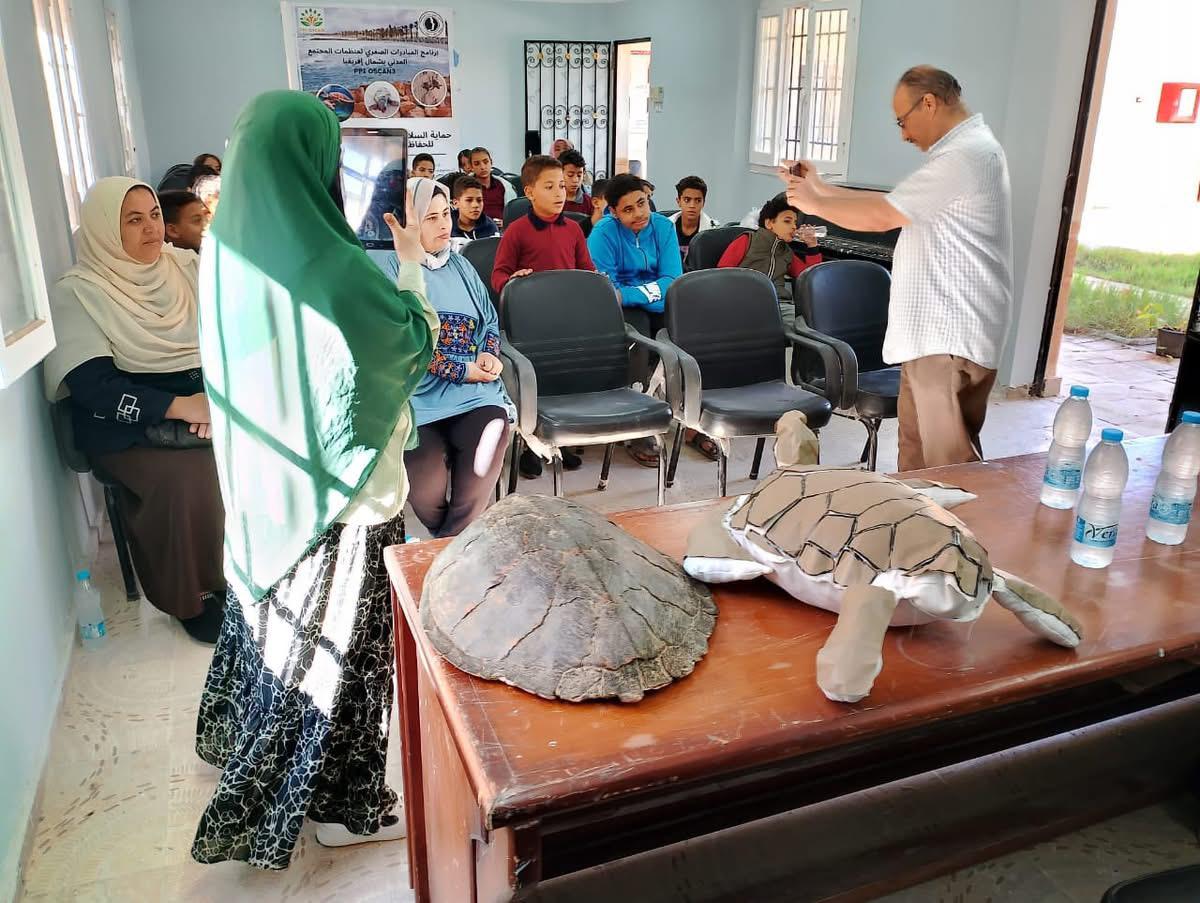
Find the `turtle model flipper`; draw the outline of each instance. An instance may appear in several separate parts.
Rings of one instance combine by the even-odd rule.
[[[1082,627],[1064,606],[1040,589],[1006,572],[994,569],[995,581],[992,592],[993,596],[999,604],[1015,614],[1022,623],[1034,633],[1059,645],[1072,648],[1078,645],[1082,637]]]
[[[724,583],[755,579],[771,572],[770,567],[754,560],[746,551],[733,540],[723,522],[723,513],[719,512],[696,526],[689,536],[688,545],[683,562],[684,571],[692,577],[706,583]]]
[[[867,696],[882,667],[882,643],[899,601],[892,591],[877,586],[860,584],[846,588],[837,623],[816,659],[817,683],[826,697],[837,702],[856,702]]]

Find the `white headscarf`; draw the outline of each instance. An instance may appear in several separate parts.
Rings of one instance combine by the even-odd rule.
[[[410,179],[407,185],[408,193],[412,200],[414,212],[418,222],[422,221],[427,213],[434,197],[440,194],[450,203],[450,196],[447,188],[437,181],[425,178]],[[426,252],[424,261],[422,265],[431,270],[436,270],[446,265],[451,253],[451,243],[448,242],[446,246],[438,252],[433,254]]]
[[[47,359],[44,376],[48,395],[54,400],[67,394],[60,390],[63,379],[80,364],[97,357],[112,357],[118,369],[133,373],[182,371],[199,367],[197,308],[198,256],[193,252],[164,245],[158,260],[151,264],[138,263],[123,250],[121,239],[121,207],[128,192],[136,187],[154,190],[145,183],[125,177],[99,179],[88,192],[81,208],[81,225],[75,236],[78,262],[52,288],[52,314],[57,346]]]

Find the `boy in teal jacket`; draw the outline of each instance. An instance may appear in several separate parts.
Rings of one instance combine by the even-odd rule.
[[[588,249],[597,270],[608,277],[620,294],[625,321],[647,337],[653,337],[664,324],[664,304],[668,286],[683,273],[675,227],[665,216],[651,211],[649,193],[645,181],[630,174],[620,174],[611,179],[605,187],[605,197],[610,211],[594,227],[588,240]],[[631,381],[640,382],[644,391],[657,365],[657,358],[638,345],[631,361]],[[639,464],[657,467],[657,454],[650,440],[640,440],[628,446],[630,453]]]

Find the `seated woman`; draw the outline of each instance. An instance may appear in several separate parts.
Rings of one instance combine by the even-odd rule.
[[[434,537],[456,536],[486,508],[502,467],[511,419],[516,415],[500,381],[499,336],[497,315],[485,287],[473,266],[450,249],[452,214],[446,187],[429,179],[410,180],[408,189],[421,230],[421,243],[426,253],[423,265],[427,297],[440,319],[440,332],[428,370],[411,399],[420,443],[404,455],[410,483],[409,502],[418,517]]]
[[[44,364],[46,391],[52,402],[71,397],[76,444],[92,463],[120,483],[119,493],[137,573],[147,599],[159,609],[180,619],[190,636],[214,644],[221,624],[226,583],[223,574],[223,509],[209,433],[210,414],[201,374],[197,319],[197,254],[164,244],[164,227],[157,197],[148,184],[116,176],[95,182],[83,203],[77,241],[78,263],[59,280],[50,293],[57,345]],[[181,432],[198,447],[181,448],[156,447],[155,428],[174,420],[191,425]]]
[[[812,226],[797,226],[801,211],[787,203],[786,196],[781,194],[773,198],[762,207],[758,215],[758,228],[755,233],[737,238],[728,247],[718,262],[718,267],[740,267],[758,270],[773,280],[779,301],[781,316],[786,329],[792,327],[796,317],[792,294],[792,280],[808,267],[822,262],[821,254],[816,249],[817,239]],[[797,239],[802,241],[808,249],[803,260],[791,249],[790,242]]]

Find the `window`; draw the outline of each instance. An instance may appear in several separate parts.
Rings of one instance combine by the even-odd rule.
[[[39,43],[71,227],[78,228],[80,205],[87,190],[95,179],[92,152],[79,77],[69,0],[34,0]]]
[[[844,176],[848,153],[860,0],[812,0],[806,3],[764,7],[758,12],[754,110],[749,163],[772,169],[783,159],[806,159],[814,161],[821,172]]]
[[[45,357],[55,345],[45,281],[42,272],[31,201],[18,136],[18,126],[5,66],[3,49],[0,45],[0,390],[10,385]]]
[[[132,124],[132,116],[125,76],[125,65],[119,27],[115,12],[109,10],[106,15],[109,45],[119,123],[122,137],[124,174],[133,178],[136,174],[136,148]]]

